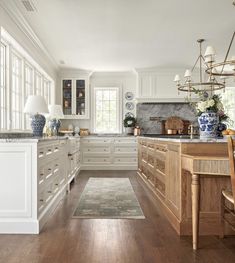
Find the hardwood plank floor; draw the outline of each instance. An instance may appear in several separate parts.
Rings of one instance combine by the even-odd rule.
[[[11,263],[20,262],[29,263],[36,263],[40,262],[47,263],[68,263],[72,262],[85,263],[175,263],[230,263],[235,262],[235,237],[228,237],[222,240],[217,237],[200,237],[200,249],[196,252],[192,251],[191,237],[179,237],[162,214],[154,198],[151,193],[136,176],[136,172],[132,171],[82,171],[79,176],[77,181],[72,188],[71,192],[61,203],[44,228],[40,235],[0,235],[0,263]],[[90,176],[115,177],[129,177],[135,192],[145,215],[146,219],[142,220],[114,219],[72,219],[72,215],[77,204],[80,195]]]

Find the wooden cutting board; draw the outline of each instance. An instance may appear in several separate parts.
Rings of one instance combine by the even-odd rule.
[[[165,124],[165,128],[167,129],[176,130],[183,130],[184,124],[182,119],[178,117],[176,117],[172,116],[174,117],[170,117],[166,120]]]

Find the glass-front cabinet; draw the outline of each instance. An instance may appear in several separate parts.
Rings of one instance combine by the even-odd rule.
[[[89,117],[89,91],[88,80],[86,79],[81,79],[69,78],[67,79],[62,79],[62,102],[63,112],[66,119],[88,119]]]

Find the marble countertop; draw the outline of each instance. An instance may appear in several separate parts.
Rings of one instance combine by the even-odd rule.
[[[10,143],[8,142],[19,143],[36,143],[46,141],[62,140],[66,140],[71,138],[70,137],[64,136],[59,136],[57,137],[36,137],[14,138],[0,138],[0,143],[4,143],[5,142]],[[74,137],[72,138],[76,138],[78,137]]]
[[[139,136],[138,138],[148,139],[155,140],[170,142],[187,143],[227,143],[227,138],[223,138],[219,139],[218,138],[212,139],[203,139],[197,138],[193,139],[179,138],[175,138],[157,137],[153,137],[145,135],[146,136]]]

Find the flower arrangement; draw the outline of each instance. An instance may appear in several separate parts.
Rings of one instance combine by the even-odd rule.
[[[217,94],[215,94],[211,96],[206,92],[205,91],[203,92],[199,92],[199,98],[200,100],[196,103],[192,103],[195,108],[198,117],[199,116],[203,113],[209,111],[213,112],[217,113],[217,114],[219,118],[219,122],[228,122],[229,120],[229,118],[227,114],[225,113],[223,105],[221,101],[221,96]]]

